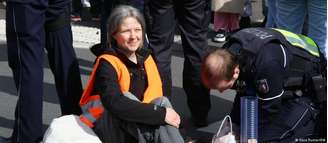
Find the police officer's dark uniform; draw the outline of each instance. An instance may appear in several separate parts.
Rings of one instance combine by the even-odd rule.
[[[78,104],[82,91],[80,75],[78,64],[74,50],[72,46],[72,35],[70,23],[70,0],[8,0],[6,10],[6,27],[7,37],[8,59],[9,65],[12,70],[19,98],[16,106],[14,130],[12,136],[12,142],[35,143],[40,141],[43,135],[42,116],[43,74],[44,48],[46,48],[50,67],[54,74],[57,92],[60,102],[62,114],[80,114],[80,109]]]
[[[181,38],[184,55],[183,83],[183,87],[187,95],[188,106],[191,112],[192,117],[197,126],[202,126],[206,125],[207,114],[210,108],[210,98],[209,89],[206,89],[202,84],[200,78],[200,71],[201,61],[205,54],[208,46],[207,41],[207,33],[210,17],[210,11],[209,0],[150,0],[145,8],[147,25],[147,32],[151,49],[152,49],[163,83],[164,95],[170,97],[171,95],[172,82],[171,75],[171,59],[174,36],[176,31],[176,26],[181,31]]]
[[[240,31],[232,35],[230,40],[223,46],[238,57],[241,73],[235,86],[237,88],[238,94],[234,102],[232,113],[233,122],[240,124],[240,97],[246,95],[257,96],[259,100],[259,119],[258,123],[259,135],[259,142],[293,142],[298,139],[314,136],[315,125],[318,121],[318,116],[320,103],[325,103],[326,89],[326,81],[323,75],[325,66],[322,66],[326,59],[320,59],[318,48],[312,40],[302,35],[297,35],[287,31],[278,29],[248,28]]]

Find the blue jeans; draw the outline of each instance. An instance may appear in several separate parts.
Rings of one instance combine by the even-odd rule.
[[[276,27],[276,22],[277,12],[276,8],[277,4],[277,0],[267,0],[268,13],[267,14],[267,19],[265,27]]]
[[[244,11],[242,15],[240,16],[245,17],[247,17],[252,15],[252,8],[251,1],[249,0],[244,0]]]
[[[277,27],[283,29],[296,33],[301,34],[304,23],[306,19],[306,15],[308,15],[307,21],[308,25],[308,31],[307,35],[314,40],[317,44],[320,50],[326,58],[326,51],[325,53],[326,48],[327,36],[326,30],[327,26],[326,17],[327,19],[327,0],[277,0]]]

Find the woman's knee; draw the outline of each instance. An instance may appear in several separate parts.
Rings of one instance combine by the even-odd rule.
[[[166,107],[172,107],[171,103],[167,97],[163,96],[161,97],[159,97],[153,100],[152,101],[151,103],[161,106]]]

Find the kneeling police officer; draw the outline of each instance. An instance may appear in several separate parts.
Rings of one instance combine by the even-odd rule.
[[[325,137],[326,125],[326,60],[319,51],[314,41],[307,37],[302,35],[298,35],[281,29],[247,28],[234,33],[229,40],[224,45],[222,49],[218,49],[208,55],[205,59],[202,66],[202,79],[205,85],[210,88],[217,89],[221,92],[230,88],[236,88],[237,94],[231,114],[233,122],[237,125],[240,125],[240,97],[245,96],[257,96],[258,100],[258,118],[259,142],[293,142],[297,139],[314,137],[318,138],[320,133]],[[320,124],[319,120],[323,121]]]

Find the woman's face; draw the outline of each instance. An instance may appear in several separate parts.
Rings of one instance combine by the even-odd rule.
[[[120,48],[126,52],[130,53],[134,53],[141,45],[143,40],[142,27],[140,23],[133,17],[128,17],[124,19],[123,20],[117,31],[113,36],[117,43],[119,48]]]

